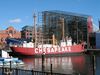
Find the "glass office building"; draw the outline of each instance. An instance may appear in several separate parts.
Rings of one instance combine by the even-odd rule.
[[[93,31],[92,21],[91,18],[92,20],[91,16],[87,15],[79,14],[70,12],[58,11],[43,11],[42,14],[43,25],[44,39],[48,39],[49,43],[52,43],[52,35],[55,35],[56,42],[59,44],[60,41],[65,39],[66,37],[70,37],[72,38],[72,42],[79,43],[81,42],[79,41],[86,41],[84,42],[89,43],[89,33],[92,33]]]

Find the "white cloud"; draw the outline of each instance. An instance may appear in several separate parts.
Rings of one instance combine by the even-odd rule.
[[[16,18],[8,21],[11,23],[20,23],[21,21],[21,19],[20,18]]]

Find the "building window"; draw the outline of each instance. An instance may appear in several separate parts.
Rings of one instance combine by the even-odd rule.
[[[5,32],[8,34],[8,31]]]
[[[14,34],[16,34],[16,31],[14,31]]]
[[[10,32],[8,33],[13,34],[13,31],[11,30],[8,31]]]

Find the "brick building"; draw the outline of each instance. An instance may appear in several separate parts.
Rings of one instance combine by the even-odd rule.
[[[32,26],[24,26],[23,28],[22,26],[21,37],[21,38],[28,39],[26,40],[31,40],[35,41],[35,37],[36,37],[38,43],[42,43],[42,40],[41,40],[43,37],[43,35],[41,27],[37,27],[36,30],[36,36],[35,36],[34,27]]]
[[[9,37],[14,38],[21,38],[21,34],[19,30],[18,32],[15,28],[14,30],[14,27],[11,26],[9,27],[5,30],[1,30],[0,33],[0,43],[4,41],[5,41],[5,39]]]

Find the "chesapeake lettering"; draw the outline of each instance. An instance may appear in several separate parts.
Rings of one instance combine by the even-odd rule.
[[[39,48],[35,48],[35,53],[44,53],[42,52],[47,53],[54,53],[58,52],[56,53],[60,52],[58,53],[65,52],[70,52],[71,51],[71,47],[70,46],[68,47],[54,47],[48,48],[50,47]]]

